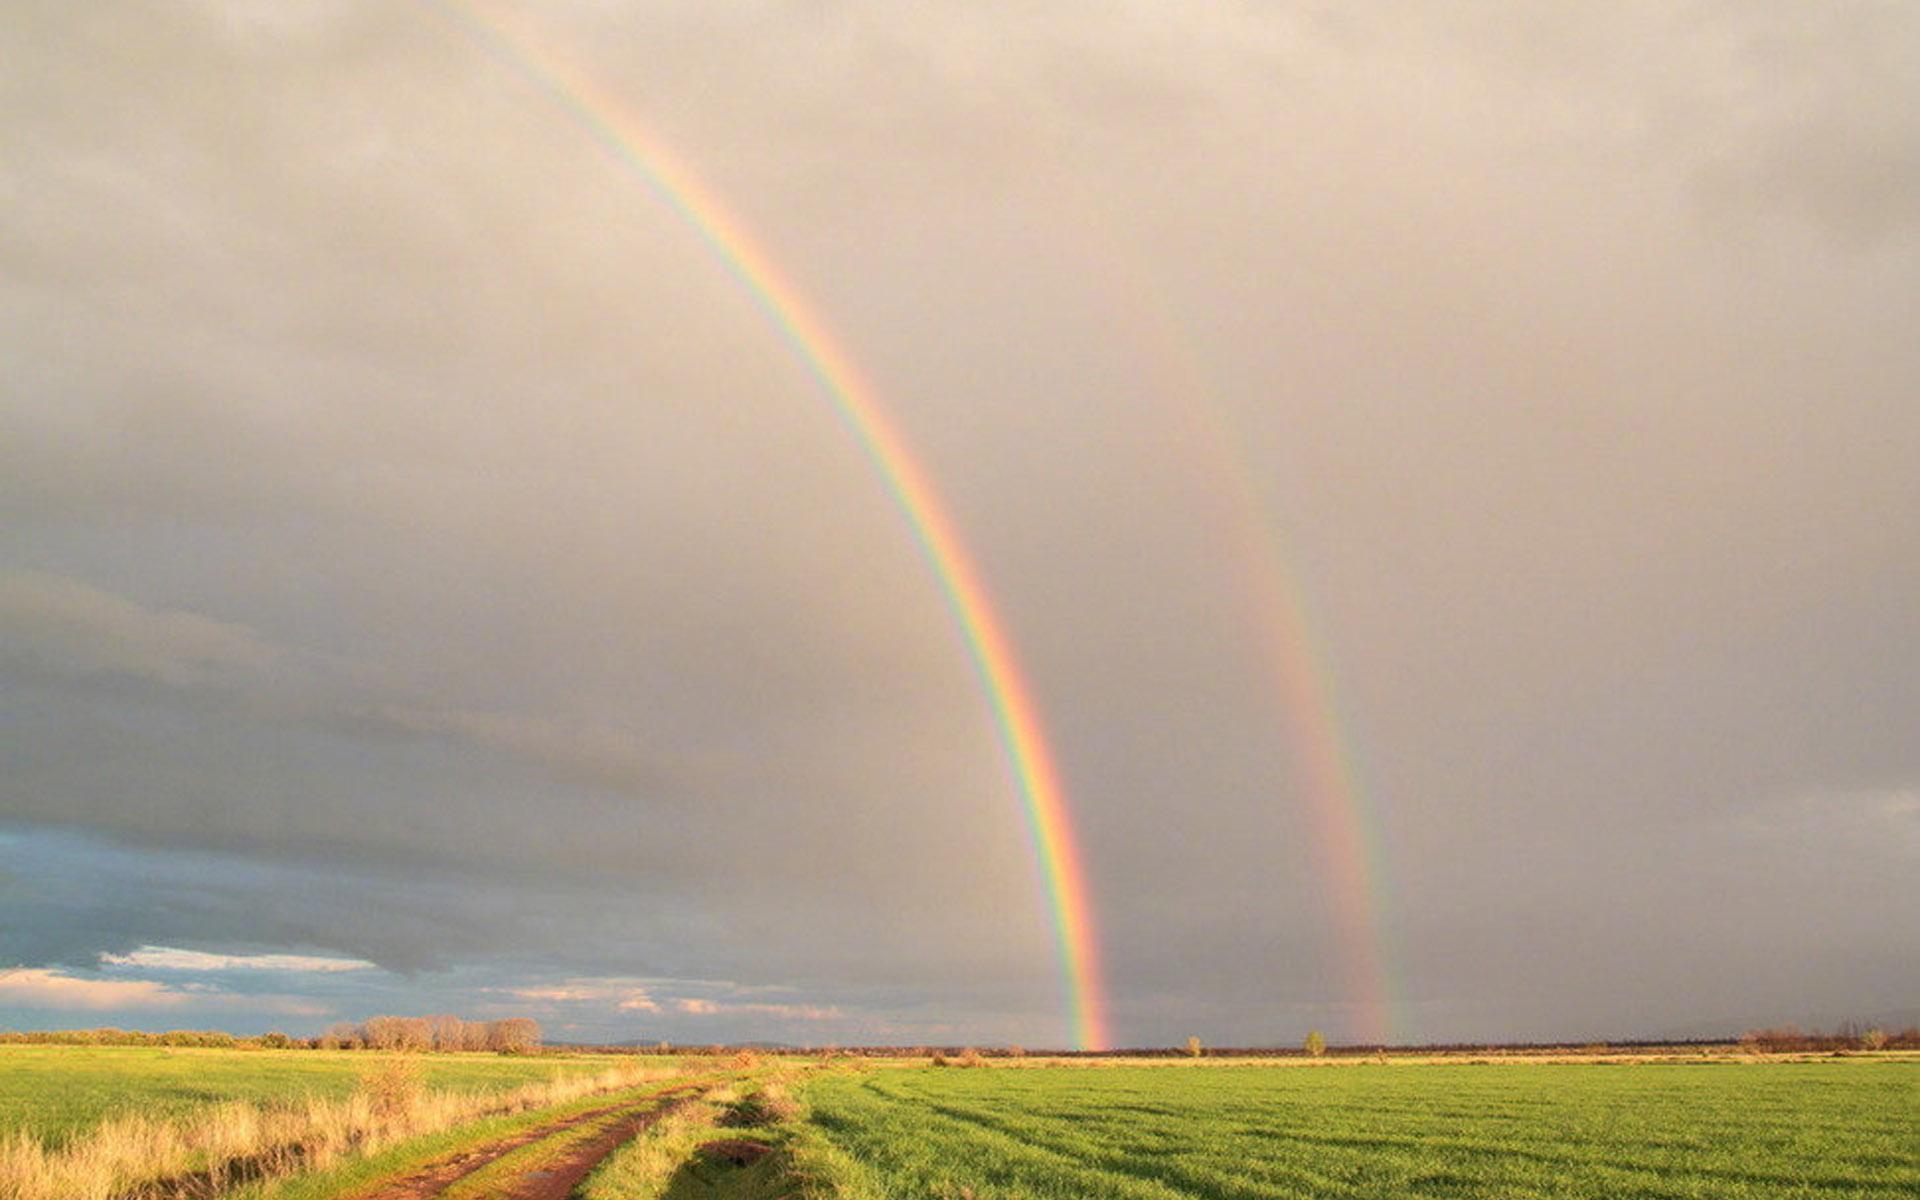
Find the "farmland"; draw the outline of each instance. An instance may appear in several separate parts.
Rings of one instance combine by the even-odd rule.
[[[178,1117],[204,1105],[233,1100],[259,1103],[308,1096],[335,1100],[355,1092],[364,1077],[392,1056],[359,1052],[290,1052],[154,1047],[89,1047],[0,1045],[0,1139],[15,1131],[29,1132],[47,1143],[58,1143],[112,1115],[133,1110],[150,1117]],[[606,1069],[607,1059],[593,1056],[509,1057],[488,1054],[409,1056],[418,1063],[421,1086],[435,1090],[496,1091]]]
[[[1692,1057],[1484,1061],[1389,1059],[1335,1062],[987,1060],[979,1069],[933,1068],[918,1060],[649,1059],[573,1054],[531,1056],[93,1047],[3,1047],[0,1112],[15,1140],[0,1166],[0,1194],[53,1199],[140,1195],[167,1180],[202,1178],[198,1191],[243,1200],[331,1200],[335,1197],[522,1194],[530,1181],[592,1200],[716,1200],[803,1195],[811,1200],[1083,1198],[1262,1200],[1317,1197],[1528,1197],[1597,1200],[1602,1197],[1886,1198],[1920,1195],[1920,1058],[1904,1053],[1836,1057],[1717,1053]],[[66,1184],[58,1150],[45,1171],[21,1137],[94,1150]],[[257,1181],[208,1169],[255,1153],[279,1164]],[[744,1140],[765,1157],[734,1167],[720,1149]],[[407,1180],[440,1179],[428,1192]]]
[[[873,1071],[820,1077],[806,1091],[816,1125],[834,1145],[862,1164],[874,1194],[890,1196],[1209,1198],[1352,1197],[1871,1197],[1892,1200],[1920,1194],[1920,1063],[1836,1060],[1803,1062],[1669,1064],[1355,1065],[1321,1068],[1244,1067]]]

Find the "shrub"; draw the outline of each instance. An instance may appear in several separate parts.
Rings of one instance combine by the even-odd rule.
[[[391,1117],[407,1111],[416,1103],[422,1090],[421,1074],[417,1062],[405,1059],[391,1059],[362,1075],[360,1089],[367,1097],[374,1112],[383,1116]]]
[[[1197,1035],[1188,1037],[1186,1044],[1186,1055],[1197,1059],[1203,1055],[1204,1049],[1201,1039]]]
[[[1317,1058],[1325,1055],[1327,1048],[1326,1042],[1321,1032],[1317,1030],[1312,1030],[1307,1035],[1304,1041],[1303,1048],[1308,1055]]]
[[[721,1118],[721,1125],[736,1127],[753,1127],[780,1124],[793,1120],[800,1115],[801,1106],[780,1084],[771,1083],[735,1103]]]

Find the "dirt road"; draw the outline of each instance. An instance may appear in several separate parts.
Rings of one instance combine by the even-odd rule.
[[[599,1108],[467,1149],[356,1194],[353,1200],[429,1200],[515,1151],[603,1120],[608,1126],[599,1134],[575,1145],[560,1157],[546,1160],[516,1178],[503,1180],[498,1194],[516,1200],[565,1200],[594,1167],[625,1143],[685,1102],[696,1085],[673,1088],[633,1102]]]

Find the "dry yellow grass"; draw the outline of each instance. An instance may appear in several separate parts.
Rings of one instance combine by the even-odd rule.
[[[176,1119],[155,1119],[135,1114],[113,1118],[63,1146],[51,1150],[34,1137],[18,1132],[0,1144],[0,1200],[105,1200],[162,1191],[162,1183],[191,1179],[203,1185],[193,1190],[211,1192],[236,1180],[284,1174],[323,1165],[345,1154],[368,1153],[409,1137],[438,1132],[478,1118],[541,1108],[674,1075],[675,1071],[620,1065],[594,1075],[564,1077],[504,1092],[428,1091],[404,1065],[368,1076],[360,1090],[343,1100],[303,1097],[266,1105],[236,1102],[213,1105]]]

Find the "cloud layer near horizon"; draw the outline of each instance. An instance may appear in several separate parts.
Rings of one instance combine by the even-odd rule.
[[[1311,1025],[1355,1030],[1329,849],[1289,708],[1256,649],[1286,615],[1262,608],[1250,543],[1272,538],[1308,597],[1323,679],[1366,793],[1400,1029],[1420,1038],[1585,1037],[1736,1019],[1864,1014],[1913,1004],[1920,915],[1919,413],[1911,318],[1920,294],[1920,20],[1900,5],[1487,7],[1444,20],[1427,7],[1189,5],[1180,18],[1102,6],[574,4],[527,14],[736,208],[860,359],[955,511],[1032,675],[1078,814],[1124,1040],[1291,1041]],[[144,952],[197,955],[220,989],[258,992],[259,957],[369,961],[378,970],[293,973],[294,991],[331,1015],[524,1003],[590,1037],[1060,1041],[1059,982],[1016,794],[963,646],[905,522],[806,374],[688,227],[542,95],[431,6],[33,3],[0,30],[0,612],[0,856],[1,1025],[62,987],[177,987]]]

